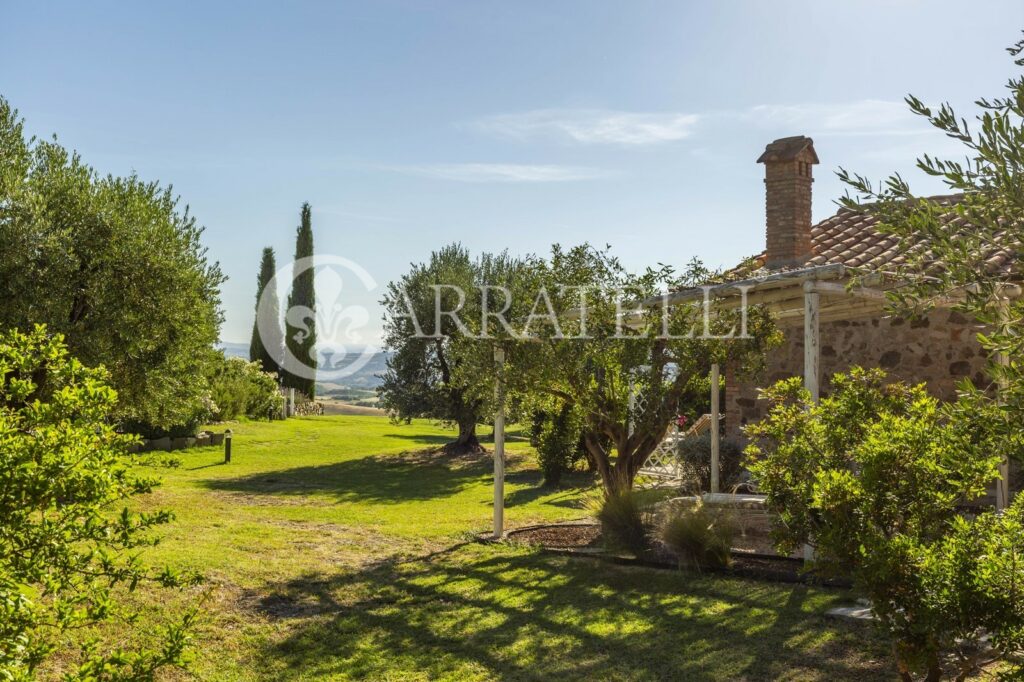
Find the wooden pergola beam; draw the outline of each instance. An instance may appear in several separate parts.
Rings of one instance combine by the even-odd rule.
[[[820,318],[820,300],[821,294],[816,290],[814,282],[805,282],[804,287],[804,386],[810,395],[812,400],[816,405],[820,398]],[[814,562],[815,556],[814,547],[806,543],[803,548],[804,562]]]

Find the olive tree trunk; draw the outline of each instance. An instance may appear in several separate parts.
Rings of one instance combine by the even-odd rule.
[[[475,415],[460,418],[456,422],[458,429],[458,433],[456,440],[445,445],[443,449],[446,454],[453,455],[478,454],[483,453],[484,449],[479,442],[476,431],[477,425]]]

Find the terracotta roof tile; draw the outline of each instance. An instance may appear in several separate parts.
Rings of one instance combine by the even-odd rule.
[[[906,252],[919,253],[928,246],[923,241],[913,245],[908,249],[901,248],[901,240],[896,236],[879,232],[875,227],[877,219],[869,214],[842,208],[836,214],[812,226],[812,241],[813,255],[804,263],[786,269],[795,269],[836,264],[841,264],[851,268],[879,271],[895,270],[906,262]],[[995,270],[1009,271],[1020,246],[1008,245],[1004,248],[984,257],[986,264]],[[764,267],[765,257],[763,251],[751,261],[727,273],[727,279],[756,276],[769,273]],[[952,232],[970,229],[962,217],[950,215],[947,225]],[[961,195],[931,197],[941,203],[950,204],[959,201]]]

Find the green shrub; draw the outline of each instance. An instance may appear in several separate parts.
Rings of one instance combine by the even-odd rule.
[[[75,632],[74,641],[87,642],[103,621],[129,622],[133,614],[113,598],[117,590],[134,590],[137,584],[179,585],[183,582],[168,569],[154,573],[141,564],[139,549],[156,542],[150,531],[173,518],[165,511],[131,512],[127,506],[131,498],[153,491],[156,481],[135,476],[127,449],[135,438],[116,433],[111,423],[118,399],[103,369],[89,369],[69,356],[61,336],[49,337],[42,326],[27,335],[15,331],[0,333],[0,531],[0,680],[30,680],[58,647],[67,646],[70,631]],[[66,671],[65,680],[151,680],[160,667],[181,665],[189,642],[194,610],[159,633],[159,649],[97,648],[85,644],[76,657],[79,668]]]
[[[938,679],[940,669],[946,669],[954,679],[971,679],[982,667],[999,658],[1005,663],[999,679],[1022,679],[1024,646],[1024,599],[1019,592],[1024,580],[1024,496],[1018,496],[1010,508],[1000,513],[986,511],[973,520],[954,516],[946,533],[931,543],[912,537],[896,538],[881,560],[868,562],[860,571],[860,580],[872,584],[873,607],[885,630],[900,633],[894,644],[903,678],[908,680],[913,670],[928,670],[931,679]]]
[[[553,416],[542,419],[539,426],[533,426],[536,433],[538,461],[544,476],[544,484],[549,485],[557,485],[564,474],[572,470],[581,459],[585,458],[581,448],[581,422],[573,412],[571,406],[563,405]]]
[[[706,568],[724,568],[730,564],[732,543],[739,531],[735,515],[729,510],[718,508],[710,508],[698,501],[695,506],[679,510],[667,518],[660,530],[660,539],[675,554],[681,567],[702,570]]]
[[[198,403],[189,411],[190,416],[184,422],[165,427],[156,426],[151,423],[132,420],[120,424],[120,431],[127,433],[134,434],[146,439],[155,439],[165,437],[175,438],[195,436],[203,424],[209,422],[213,416],[213,405],[211,398],[207,397]],[[184,412],[179,412],[179,417],[184,416]]]
[[[1024,597],[1020,594],[1024,581],[1024,495],[1018,495],[1009,508],[999,513],[989,511],[970,521],[955,518],[953,531],[934,550],[922,566],[925,594],[941,596],[952,603],[939,602],[941,609],[936,609],[936,617],[954,619],[961,627],[950,628],[950,639],[943,647],[958,652],[958,668],[965,674],[973,673],[991,657],[977,639],[982,630],[989,635],[989,642],[1004,661],[1013,663],[1003,671],[1005,679],[1024,679]]]
[[[678,453],[681,460],[684,487],[697,492],[710,492],[711,462],[711,432],[706,433],[681,439],[678,448]],[[719,481],[721,491],[729,491],[740,483],[740,476],[743,470],[743,447],[735,439],[722,439],[720,443],[719,460]]]
[[[779,550],[788,553],[806,542],[817,548],[819,569],[851,576],[857,588],[871,600],[877,620],[892,639],[900,673],[907,680],[915,670],[927,670],[928,679],[938,679],[944,660],[952,658],[970,669],[982,649],[980,637],[986,629],[1007,641],[1020,639],[1022,609],[1015,585],[1024,584],[1020,535],[1013,535],[1022,516],[1019,503],[1005,519],[984,515],[972,524],[959,517],[957,504],[980,497],[997,475],[998,453],[991,427],[999,418],[991,414],[974,414],[955,405],[943,407],[920,386],[885,384],[883,371],[854,368],[848,375],[835,375],[832,394],[815,405],[797,378],[780,382],[763,393],[771,405],[766,419],[746,429],[755,442],[749,448],[750,468],[776,517],[773,532]]]
[[[218,421],[233,419],[243,416],[254,418],[266,418],[269,411],[278,412],[283,404],[283,399],[279,392],[275,375],[261,370],[259,363],[247,361],[237,357],[225,357],[222,352],[217,352],[212,358],[208,372],[211,401],[211,417]]]
[[[643,556],[649,549],[648,527],[649,514],[642,506],[637,494],[629,490],[617,493],[606,493],[596,510],[596,516],[601,525],[603,539],[607,547],[614,550],[622,550],[630,552],[637,556]]]

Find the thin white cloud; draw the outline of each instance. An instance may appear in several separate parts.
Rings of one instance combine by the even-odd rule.
[[[471,127],[486,133],[518,139],[538,137],[560,138],[583,144],[609,144],[625,146],[642,146],[677,141],[690,136],[700,117],[694,114],[678,113],[650,113],[587,109],[541,109],[530,111],[489,116],[473,122]]]
[[[468,124],[472,129],[496,136],[520,140],[535,139],[561,140],[589,145],[616,145],[626,147],[652,146],[692,138],[724,121],[773,129],[784,129],[810,135],[829,136],[877,135],[898,136],[922,134],[928,127],[901,101],[864,99],[840,103],[762,104],[743,109],[711,111],[700,113],[674,112],[632,112],[598,109],[542,109],[488,116]]]
[[[538,138],[560,139],[580,144],[634,147],[669,143],[688,138],[712,138],[722,133],[723,124],[731,130],[752,127],[769,131],[776,136],[799,134],[821,137],[836,136],[897,137],[927,134],[932,130],[901,101],[864,99],[841,103],[767,104],[732,110],[709,111],[700,114],[677,112],[629,112],[599,109],[542,109],[489,116],[472,122],[470,127],[488,134],[522,140]],[[432,178],[472,183],[548,183],[599,179],[615,175],[607,170],[586,166],[491,163],[450,163],[394,166],[383,167],[388,170]]]
[[[507,183],[544,183],[589,180],[608,177],[612,174],[600,168],[577,166],[517,164],[465,163],[388,166],[389,170],[432,178],[474,183],[502,182]]]
[[[766,127],[785,127],[805,134],[822,136],[863,135],[917,135],[928,131],[928,126],[910,111],[903,101],[866,99],[834,104],[810,103],[791,105],[757,105],[748,110],[743,117]]]

